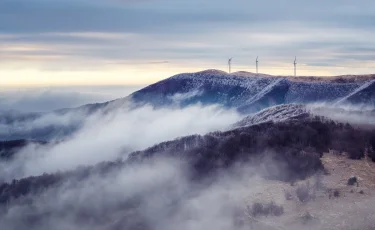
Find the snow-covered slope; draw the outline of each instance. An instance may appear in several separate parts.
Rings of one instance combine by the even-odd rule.
[[[234,125],[234,127],[242,127],[261,123],[272,122],[279,122],[294,119],[299,119],[311,116],[308,109],[305,105],[297,104],[285,104],[267,108],[257,113],[248,116],[243,119],[239,122]]]
[[[330,106],[319,104],[311,104],[307,105],[301,104],[285,104],[266,108],[259,112],[250,115],[246,117],[232,126],[233,128],[249,126],[262,123],[273,122],[280,122],[294,120],[309,119],[313,119],[316,117],[318,117],[337,122],[344,123],[349,123],[355,125],[366,125],[367,127],[375,125],[375,109],[368,109],[360,107],[342,107],[335,105],[330,105]]]
[[[375,106],[375,76],[357,76],[334,78],[299,78],[281,77],[243,72],[228,74],[222,71],[214,70],[208,70],[200,72],[179,74],[146,87],[134,93],[128,97],[104,103],[89,104],[73,109],[65,109],[43,114],[23,114],[0,112],[0,139],[9,139],[10,132],[13,138],[36,138],[41,136],[45,139],[56,136],[56,132],[60,134],[70,133],[78,127],[87,116],[98,111],[105,113],[110,112],[117,108],[126,107],[136,107],[148,104],[158,107],[172,106],[178,108],[199,103],[204,105],[219,104],[228,108],[233,108],[244,114],[255,113],[269,107],[287,104],[307,104],[320,102],[345,104],[345,103]],[[43,124],[36,133],[28,131],[29,123],[34,123],[35,120],[42,120],[46,116],[55,116],[64,118],[68,117],[69,122],[57,125],[39,121],[38,124]]]
[[[150,103],[157,106],[170,105],[176,102],[171,99],[175,94],[184,95],[194,91],[200,93],[195,96],[191,96],[184,101],[180,101],[180,105],[186,105],[198,102],[206,104],[218,103],[230,107],[238,107],[245,104],[247,100],[255,96],[275,80],[274,78],[265,78],[254,75],[250,77],[243,77],[234,75],[229,75],[223,72],[215,71],[205,71],[201,72],[188,74],[180,74],[154,84],[147,87],[131,95],[134,102],[141,103]]]
[[[375,80],[369,80],[364,83],[347,95],[342,98],[338,100],[337,104],[350,103],[372,104],[375,104]]]
[[[333,103],[339,100],[354,103],[360,102],[366,104],[375,105],[375,90],[371,90],[375,87],[374,81],[348,80],[337,81],[324,79],[311,81],[298,80],[285,77],[277,77],[266,75],[260,75],[249,73],[238,73],[228,74],[221,71],[209,70],[196,73],[192,73],[180,74],[154,84],[138,91],[131,95],[133,102],[142,104],[149,103],[158,106],[174,105],[183,106],[199,102],[203,104],[208,104],[217,103],[227,107],[236,108],[240,111],[246,113],[259,111],[270,106],[283,104],[298,103],[303,104],[319,102]],[[177,102],[171,98],[177,94],[181,100]],[[365,98],[361,96],[365,90]],[[191,92],[197,92],[193,95]]]

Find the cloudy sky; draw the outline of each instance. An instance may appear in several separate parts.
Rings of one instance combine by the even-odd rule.
[[[82,85],[145,85],[181,72],[189,72],[212,68],[227,70],[227,57],[233,57],[233,70],[254,71],[255,56],[260,56],[260,71],[265,73],[287,75],[292,74],[292,64],[294,56],[298,57],[298,75],[326,75],[375,73],[375,0],[318,0],[312,1],[290,0],[268,0],[262,1],[242,0],[45,0],[0,0],[0,87],[18,87]]]

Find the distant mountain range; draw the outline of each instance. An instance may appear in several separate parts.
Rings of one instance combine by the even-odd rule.
[[[59,110],[48,113],[32,113],[28,114],[12,112],[0,112],[0,125],[8,129],[0,133],[0,140],[9,139],[38,139],[47,140],[53,138],[57,135],[63,136],[72,132],[77,129],[85,118],[82,114],[91,114],[99,110],[107,112],[123,106],[138,107],[148,104],[157,107],[174,107],[179,108],[199,103],[203,105],[218,104],[228,108],[233,108],[244,114],[254,113],[271,106],[287,104],[295,104],[325,103],[337,105],[344,104],[366,105],[371,107],[375,107],[375,75],[353,76],[343,76],[322,78],[316,77],[288,77],[240,72],[230,74],[216,70],[208,70],[200,72],[179,74],[153,84],[133,93],[127,97],[103,103],[89,104],[76,108]],[[56,125],[49,125],[30,131],[24,128],[26,123],[46,115],[63,116],[72,112],[77,113],[74,122]]]

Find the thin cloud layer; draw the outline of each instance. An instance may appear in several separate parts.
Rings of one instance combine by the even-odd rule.
[[[127,156],[132,151],[144,149],[158,143],[183,136],[195,134],[204,134],[213,131],[226,129],[232,124],[242,118],[236,111],[224,109],[218,106],[212,106],[204,107],[199,105],[195,105],[182,109],[155,109],[150,106],[146,106],[132,110],[125,108],[114,111],[104,115],[100,112],[86,118],[80,129],[71,136],[62,141],[54,142],[44,146],[36,145],[29,145],[16,154],[16,158],[11,162],[2,162],[0,180],[9,180],[13,178],[19,178],[53,172],[71,170],[81,165],[93,165],[104,161],[108,161]],[[61,122],[66,121],[66,126],[72,125],[72,118],[77,119],[77,115],[73,112],[60,116],[56,116],[56,124],[63,126]],[[28,125],[35,127],[43,117],[28,123]],[[48,124],[53,124],[53,117],[48,117]],[[43,121],[41,125],[46,124]]]
[[[262,71],[282,74],[289,73],[290,65],[294,56],[299,56],[299,73],[312,74],[324,74],[367,73],[374,72],[375,66],[371,63],[374,58],[375,37],[374,28],[375,2],[366,0],[358,2],[348,1],[320,1],[303,2],[295,0],[281,1],[251,1],[237,0],[229,2],[224,0],[203,2],[198,0],[188,1],[155,0],[135,1],[86,1],[36,0],[30,1],[17,0],[0,2],[0,39],[4,46],[0,47],[3,64],[7,69],[24,68],[20,63],[24,63],[33,68],[47,70],[80,70],[91,69],[102,70],[109,68],[121,68],[127,71],[131,68],[151,69],[143,63],[161,63],[156,72],[172,67],[182,69],[197,69],[220,68],[225,66],[225,59],[230,56],[234,56],[234,67],[238,69],[251,70],[256,56],[260,56],[260,66]],[[154,81],[155,77],[148,77],[148,81]],[[324,71],[318,67],[325,67]],[[132,78],[138,76],[126,76]]]
[[[37,229],[44,230],[52,228],[57,230],[68,229],[76,230],[83,229],[105,230],[110,229],[162,229],[169,230],[180,229],[185,230],[194,229],[198,230],[209,229],[245,229],[246,225],[239,224],[237,220],[244,218],[244,211],[246,206],[245,199],[251,194],[261,190],[263,186],[257,177],[248,178],[254,170],[245,167],[237,169],[235,174],[223,174],[221,178],[208,186],[196,184],[188,180],[183,163],[173,160],[159,159],[154,162],[142,165],[130,166],[106,175],[92,175],[83,181],[69,181],[28,197],[33,205],[10,203],[0,215],[0,223],[7,229]],[[36,223],[25,226],[29,215],[39,219]],[[91,217],[92,222],[84,220]]]

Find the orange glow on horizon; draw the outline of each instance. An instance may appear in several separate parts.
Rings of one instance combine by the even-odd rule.
[[[216,69],[228,71],[226,65],[205,65],[198,68],[189,68],[184,65],[175,65],[168,63],[163,64],[145,64],[141,66],[130,66],[114,65],[105,66],[101,69],[73,70],[52,70],[24,69],[0,69],[0,87],[25,87],[56,86],[111,85],[147,85],[167,78],[180,73],[185,73],[196,72],[208,69]],[[327,76],[342,75],[354,73],[359,74],[367,74],[371,73],[371,68],[356,69],[344,68],[334,68],[334,73],[330,67],[325,68],[306,66],[300,65],[297,69],[297,76]],[[259,66],[259,73],[283,76],[293,76],[293,66],[281,65],[277,68]],[[232,72],[242,71],[255,72],[255,70],[244,66],[234,66],[232,68]]]

